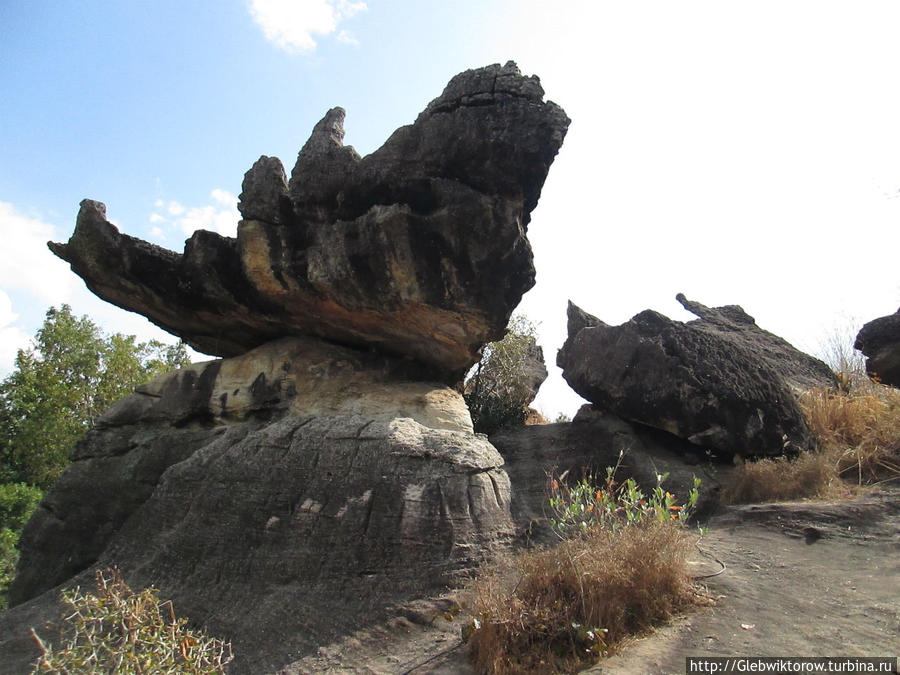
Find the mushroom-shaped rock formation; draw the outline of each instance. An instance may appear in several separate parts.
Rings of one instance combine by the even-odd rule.
[[[0,673],[25,672],[38,655],[28,629],[34,625],[44,636],[57,633],[43,623],[59,619],[57,584],[87,585],[95,570],[117,565],[133,588],[153,585],[183,613],[233,641],[237,658],[229,673],[270,673],[356,630],[388,620],[393,606],[441,592],[507,546],[515,531],[510,515],[510,486],[501,457],[484,436],[476,436],[462,395],[442,384],[408,379],[409,361],[330,344],[314,338],[284,338],[233,358],[201,363],[163,375],[113,406],[74,448],[70,465],[45,497],[20,539],[22,558],[10,596],[12,609],[0,615]]]
[[[701,318],[685,324],[648,309],[620,326],[610,326],[573,305],[569,305],[569,337],[556,359],[569,386],[596,406],[628,420],[666,431],[721,456],[764,456],[779,455],[812,446],[814,442],[794,394],[798,389],[834,385],[834,376],[824,363],[795,349],[783,339],[759,328],[752,317],[737,305],[709,308],[678,295],[681,305]]]
[[[900,308],[897,313],[875,319],[865,324],[859,332],[853,346],[867,357],[866,370],[870,375],[882,383],[896,387],[900,387]]]
[[[343,108],[329,110],[300,152],[289,182],[279,159],[262,156],[246,174],[239,206],[242,216],[236,240],[205,231],[194,232],[181,255],[122,234],[106,220],[104,204],[88,200],[82,202],[74,234],[67,244],[49,244],[54,253],[69,262],[94,293],[118,306],[140,313],[203,353],[228,357],[238,355],[269,341],[286,336],[315,336],[345,345],[371,347],[390,354],[410,357],[426,366],[428,374],[452,382],[477,360],[482,345],[501,337],[513,309],[534,282],[534,269],[526,229],[550,166],[563,141],[570,120],[558,105],[544,100],[538,77],[524,77],[512,61],[458,74],[412,124],[396,130],[380,149],[363,158],[343,143]]]

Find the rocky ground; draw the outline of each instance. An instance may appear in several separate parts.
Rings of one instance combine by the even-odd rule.
[[[898,656],[900,637],[900,488],[892,487],[839,503],[790,503],[729,507],[712,518],[691,564],[696,575],[711,574],[725,566],[725,572],[702,581],[716,602],[712,607],[702,608],[624,646],[618,654],[601,662],[585,672],[666,674],[685,672],[685,656]],[[471,672],[460,637],[461,619],[448,622],[442,616],[454,601],[451,596],[403,608],[387,626],[364,632],[342,643],[321,648],[317,655],[295,663],[286,673],[324,673],[459,674]]]

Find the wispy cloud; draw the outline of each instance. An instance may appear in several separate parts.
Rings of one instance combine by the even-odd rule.
[[[160,243],[165,243],[167,230],[175,229],[181,235],[190,235],[198,229],[210,230],[226,236],[235,236],[240,215],[237,206],[237,197],[225,190],[217,189],[211,190],[210,197],[212,203],[197,207],[187,207],[176,201],[156,200],[155,205],[158,210],[150,214],[149,221],[153,226],[150,232],[151,236]],[[162,226],[167,224],[168,228]]]
[[[250,0],[250,11],[254,19],[261,27],[267,39],[286,51],[290,52],[315,50],[316,44],[313,34],[327,35],[335,32],[340,22],[368,8],[366,2],[345,0]],[[346,30],[341,30],[337,35],[338,41],[348,44],[358,44],[357,40]]]
[[[0,377],[10,373],[18,349],[25,348],[30,344],[30,333],[23,328],[30,325],[46,306],[70,302],[84,288],[78,278],[69,271],[69,266],[50,252],[46,244],[48,240],[65,240],[54,226],[44,221],[41,216],[27,213],[8,202],[0,202],[0,238],[3,242],[0,252]]]
[[[8,288],[28,289],[45,302],[58,301],[62,290],[65,297],[76,283],[66,263],[54,256],[47,248],[47,241],[60,239],[56,229],[51,225],[35,217],[25,215],[8,202],[0,202],[0,236],[4,242],[0,250],[0,287]]]
[[[13,311],[11,299],[4,290],[0,290],[0,375],[5,375],[10,371],[18,351],[28,345],[29,336],[15,324],[20,316]]]
[[[348,31],[343,29],[337,33],[336,38],[338,42],[354,46],[359,46],[359,41]]]

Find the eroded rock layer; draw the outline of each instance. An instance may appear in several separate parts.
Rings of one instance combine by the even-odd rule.
[[[380,149],[363,158],[343,143],[344,110],[335,107],[319,122],[298,157],[289,181],[279,159],[262,156],[246,174],[239,206],[243,217],[235,239],[197,230],[180,255],[119,233],[107,220],[102,202],[83,201],[74,233],[67,244],[49,244],[53,252],[70,263],[92,291],[109,302],[143,315],[203,353],[231,357],[282,336],[314,335],[345,344],[371,346],[388,353],[412,357],[446,379],[455,379],[477,360],[481,345],[501,337],[513,308],[534,282],[534,270],[526,230],[548,171],[570,123],[560,107],[544,100],[538,77],[523,77],[513,62],[464,72],[452,79],[440,97],[431,102],[413,124],[396,130]]]
[[[405,361],[365,354],[312,339],[287,338],[235,358],[199,364],[167,374],[114,406],[75,448],[71,464],[51,490],[21,536],[21,563],[11,594],[13,609],[0,620],[0,661],[29,646],[28,626],[15,620],[19,615],[34,623],[35,606],[53,607],[57,584],[86,579],[91,569],[117,564],[132,588],[154,585],[185,615],[235,642],[236,672],[272,672],[296,656],[383,617],[391,604],[439,590],[506,545],[513,535],[509,485],[501,457],[484,436],[475,436],[461,395],[440,384],[408,380]]]
[[[825,364],[801,352],[782,339],[759,328],[740,306],[709,308],[678,295],[679,302],[701,318],[684,324],[648,309],[620,326],[610,326],[569,303],[569,336],[556,360],[571,388],[600,408],[623,418],[668,432],[719,456],[769,456],[794,453],[798,449],[811,447],[814,441],[794,393],[800,389],[834,385],[834,376]]]

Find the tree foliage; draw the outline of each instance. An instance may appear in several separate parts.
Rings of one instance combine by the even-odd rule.
[[[506,335],[500,340],[489,344],[485,347],[482,358],[472,371],[464,386],[464,396],[472,417],[475,430],[482,433],[490,434],[502,427],[523,423],[526,416],[526,408],[534,395],[532,374],[528,370],[529,358],[536,350],[537,325],[524,316],[518,315],[511,318]]]
[[[133,388],[172,368],[190,363],[183,344],[169,346],[157,341],[137,342],[136,337],[119,334],[106,335],[86,316],[76,317],[68,305],[48,310],[43,326],[37,331],[32,348],[18,351],[13,372],[0,385],[0,483],[20,482],[47,489],[67,465],[69,450],[74,443],[114,401],[131,392]]]
[[[188,365],[189,359],[184,344],[169,346],[157,341],[138,342],[135,337],[120,334],[106,335],[86,316],[76,317],[68,305],[48,309],[44,323],[35,335],[32,348],[18,351],[13,371],[0,385],[0,610],[6,607],[6,591],[13,578],[18,558],[17,544],[22,530],[47,489],[67,466],[69,449],[114,401],[128,394],[137,386],[173,368]]]
[[[21,531],[42,498],[43,492],[38,488],[21,483],[0,484],[0,610],[5,609],[7,605],[7,590],[14,577],[19,554],[16,548]]]

